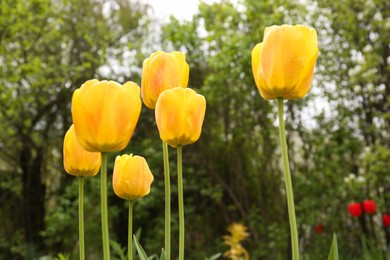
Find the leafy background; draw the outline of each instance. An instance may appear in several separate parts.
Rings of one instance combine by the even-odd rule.
[[[186,256],[190,259],[203,259],[228,249],[222,239],[228,225],[238,221],[247,226],[250,236],[243,244],[253,259],[290,259],[288,218],[278,139],[276,102],[260,99],[251,71],[251,49],[260,41],[265,27],[275,24],[306,24],[318,30],[320,52],[311,91],[304,99],[286,102],[286,124],[301,252],[304,259],[326,259],[331,244],[333,232],[337,233],[341,259],[384,259],[389,250],[390,230],[384,227],[381,220],[383,214],[390,214],[390,2],[384,0],[300,1],[278,0],[225,0],[211,4],[199,3],[199,13],[184,21],[172,17],[165,23],[152,17],[151,7],[141,1],[111,0],[6,0],[1,2],[0,17],[0,129],[0,259],[51,259],[63,257],[74,259],[78,257],[77,180],[64,172],[62,165],[62,139],[71,122],[70,102],[73,91],[89,78],[112,79],[122,83],[131,80],[140,84],[142,62],[153,52],[161,49],[167,51],[179,50],[185,52],[190,66],[190,86],[207,98],[207,111],[201,138],[197,143],[184,147],[184,183],[186,222]],[[144,106],[139,123],[130,143],[123,153],[140,154],[146,158],[155,177],[151,193],[136,204],[134,226],[141,231],[140,239],[147,252],[160,252],[164,240],[163,227],[164,220],[162,150],[152,111]],[[100,177],[86,179],[85,189],[86,259],[101,259],[99,188]],[[127,205],[109,190],[110,237],[118,247],[125,247],[127,242]],[[177,251],[178,229],[175,150],[170,149],[172,184],[173,253]],[[350,202],[368,199],[373,199],[379,207],[374,215],[356,219],[349,216],[347,207]],[[319,234],[313,230],[318,223],[324,225],[325,231]],[[111,173],[116,154],[109,154],[109,169]]]

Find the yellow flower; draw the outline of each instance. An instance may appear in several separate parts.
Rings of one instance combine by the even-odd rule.
[[[237,223],[232,223],[227,229],[230,233],[230,235],[227,235],[223,236],[224,244],[230,247],[230,249],[224,252],[223,256],[233,260],[249,259],[249,254],[245,248],[241,245],[241,241],[245,240],[249,235],[248,231],[247,233],[247,228],[243,224]]]
[[[155,117],[161,139],[165,142],[173,147],[177,147],[179,145],[187,145],[196,142],[200,136],[204,119],[206,107],[206,101],[204,96],[198,94],[193,90],[189,88],[184,89],[179,87],[164,91],[160,96],[156,104]]]
[[[125,148],[130,140],[138,121],[142,105],[140,97],[140,89],[138,85],[130,81],[122,85],[114,81],[99,81],[95,79],[85,82],[79,89],[75,90],[72,99],[72,116],[77,138],[81,146],[88,151],[97,152],[112,152],[119,151]]]
[[[143,66],[141,88],[141,93],[144,104],[149,108],[154,109],[159,95],[165,90],[176,87],[180,87],[184,88],[187,87],[189,76],[189,66],[186,61],[184,53],[178,52],[165,53],[162,50],[154,53],[144,61]]]
[[[63,147],[63,162],[66,172],[72,175],[77,176],[92,176],[96,175],[100,168],[101,164],[101,153],[95,152],[89,152],[83,149],[78,142],[75,135],[74,126],[72,125],[66,133],[64,138]]]
[[[262,97],[266,99],[274,99],[278,98],[289,99],[303,98],[309,90],[313,77],[313,73],[318,51],[317,34],[315,30],[302,25],[283,25],[281,26],[275,26],[267,27],[264,32],[263,42],[256,45],[252,51],[252,68],[256,84]]]
[[[152,181],[153,183],[154,178],[145,159],[141,156],[125,155],[117,156],[115,161],[113,173],[113,190],[117,196],[123,199],[130,200],[134,200],[145,196],[150,193],[150,188]]]

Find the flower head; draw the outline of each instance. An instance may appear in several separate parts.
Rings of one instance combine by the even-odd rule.
[[[228,245],[231,248],[223,254],[226,257],[233,260],[244,259],[249,259],[249,255],[247,251],[241,244],[242,241],[246,239],[249,235],[248,231],[247,233],[247,228],[243,224],[237,223],[233,223],[226,229],[229,231],[230,235],[223,236],[224,244]]]
[[[181,87],[183,88],[187,87],[189,76],[189,66],[186,61],[184,53],[178,52],[165,53],[162,50],[154,53],[144,61],[142,75],[141,90],[142,100],[147,107],[154,109],[159,95],[165,90],[177,87]]]
[[[140,156],[126,155],[117,156],[115,161],[113,173],[113,190],[117,196],[123,199],[130,200],[134,200],[145,196],[150,193],[150,188],[152,181],[153,183],[154,178],[145,159]]]
[[[256,84],[262,97],[266,99],[274,99],[278,98],[289,99],[295,99],[304,97],[309,90],[313,77],[313,73],[318,51],[317,34],[315,30],[302,25],[283,25],[281,26],[275,26],[267,27],[264,32],[263,42],[256,45],[252,51],[252,69]]]
[[[164,91],[160,96],[156,104],[155,117],[161,139],[165,142],[173,147],[190,144],[196,142],[200,137],[206,109],[206,101],[204,96],[198,94],[193,90],[189,88],[184,89],[179,87]]]
[[[319,234],[324,232],[325,228],[324,225],[320,224],[317,224],[314,228],[315,233]]]
[[[366,199],[368,200],[364,200],[362,204],[363,206],[363,208],[366,214],[370,215],[375,213],[376,209],[376,205],[374,201],[372,200]]]
[[[383,217],[383,223],[386,228],[389,228],[390,226],[390,214],[385,214]]]
[[[63,162],[66,172],[72,175],[77,176],[92,176],[96,175],[100,168],[101,164],[101,153],[97,152],[89,152],[82,148],[78,142],[75,135],[74,126],[72,125],[66,133],[64,138],[63,147]]]
[[[350,203],[348,207],[348,210],[351,216],[354,217],[360,217],[362,213],[362,208],[360,203],[354,202],[355,203]]]
[[[138,121],[141,109],[140,89],[138,85],[133,82],[128,82],[122,85],[114,81],[99,81],[95,79],[85,82],[79,89],[75,90],[72,99],[72,117],[77,138],[81,146],[88,151],[97,152],[112,152],[119,151],[125,148],[130,140]]]

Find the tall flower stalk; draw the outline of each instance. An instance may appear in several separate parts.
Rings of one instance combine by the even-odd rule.
[[[293,259],[299,259],[299,253],[298,234],[296,221],[294,201],[293,190],[290,170],[289,163],[287,145],[285,133],[284,118],[284,113],[283,98],[277,98],[278,106],[279,128],[279,134],[281,146],[283,164],[284,174],[286,189],[287,199],[288,211],[290,226],[291,237],[292,247],[292,253]]]
[[[101,180],[101,220],[102,230],[103,252],[103,259],[106,260],[110,259],[109,235],[108,222],[107,196],[107,154],[102,152]]]
[[[168,148],[168,144],[163,141],[162,143],[163,149],[164,176],[165,196],[165,243],[164,247],[165,251],[166,259],[170,259],[171,249],[171,200],[170,181],[169,160]]]
[[[84,208],[83,204],[84,198],[83,200],[84,194],[84,177],[80,176],[79,178],[78,176],[79,182],[79,252],[80,256],[79,258],[80,260],[84,260],[85,258],[85,252],[84,233]]]
[[[182,146],[180,145],[178,146],[177,147],[177,166],[178,188],[178,197],[179,219],[179,260],[184,260],[185,230],[184,208],[183,193],[183,186],[182,165]]]
[[[133,243],[132,237],[133,235],[133,214],[134,202],[133,200],[129,200],[128,207],[129,207],[128,218],[128,260],[133,260],[133,251],[132,247]]]

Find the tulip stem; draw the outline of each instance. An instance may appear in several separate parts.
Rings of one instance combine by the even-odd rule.
[[[178,185],[178,196],[179,218],[179,260],[184,260],[184,247],[185,233],[184,212],[183,192],[183,188],[182,167],[182,146],[178,145],[180,146],[177,146],[177,163]]]
[[[128,260],[132,260],[133,258],[132,246],[133,244],[133,216],[134,200],[129,200],[129,205],[128,222]]]
[[[85,254],[84,235],[84,209],[83,204],[84,198],[83,200],[84,194],[84,177],[80,176],[79,179],[79,248],[80,260],[84,260],[85,258]]]
[[[102,152],[101,178],[101,214],[102,230],[103,252],[103,259],[105,260],[109,260],[110,258],[109,237],[108,222],[107,209],[107,154]]]
[[[163,140],[163,157],[164,167],[165,199],[165,248],[166,260],[170,260],[171,246],[171,204],[170,183],[169,158],[168,153],[168,145]]]
[[[287,201],[291,235],[292,249],[292,260],[299,260],[299,253],[298,236],[295,212],[292,183],[288,156],[286,139],[284,121],[284,113],[283,98],[278,98],[277,102],[278,102],[279,129],[283,163],[284,168],[285,186],[286,184]]]

